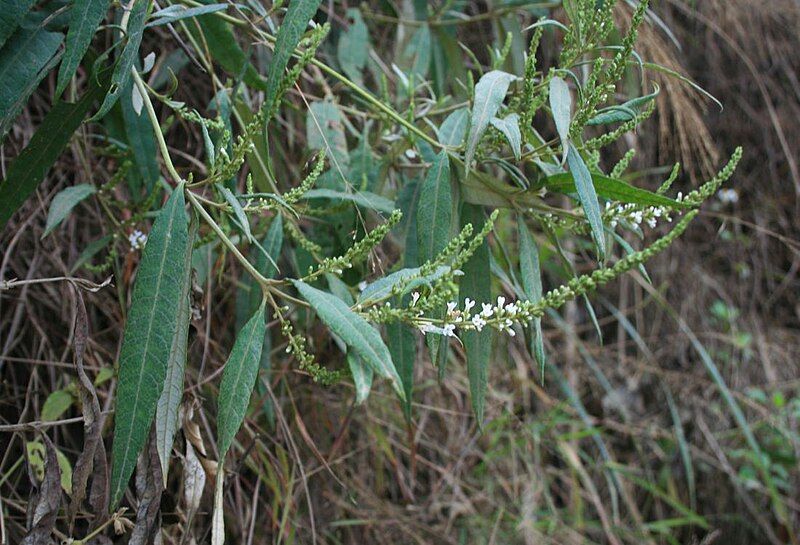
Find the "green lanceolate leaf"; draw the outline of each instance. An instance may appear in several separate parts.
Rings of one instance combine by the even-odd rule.
[[[386,325],[387,345],[400,377],[405,397],[403,404],[404,413],[408,421],[411,417],[413,391],[414,365],[416,358],[417,340],[410,327],[399,322],[394,322]]]
[[[40,26],[32,29],[21,27],[13,35],[6,46],[0,49],[0,140],[7,133],[17,115],[51,67],[55,55],[63,39],[63,35],[59,33],[49,32]]]
[[[569,134],[571,119],[571,114],[572,100],[568,85],[565,80],[559,77],[553,77],[550,82],[549,89],[549,98],[551,110],[558,134],[566,157],[569,146]]]
[[[58,102],[47,115],[27,146],[14,161],[9,168],[6,178],[0,185],[0,228],[2,228],[11,216],[36,188],[69,141],[72,135],[80,125],[93,103],[101,97],[104,89],[94,85],[77,103]]]
[[[517,222],[519,243],[520,274],[524,291],[527,298],[534,303],[541,301],[543,293],[539,255],[538,249],[523,218],[519,217]],[[545,363],[545,356],[542,332],[541,318],[535,318],[532,323],[531,351],[539,364],[543,375]]]
[[[179,409],[183,393],[185,364],[187,359],[188,337],[190,318],[191,261],[194,240],[197,228],[197,223],[193,222],[190,228],[187,242],[184,253],[183,274],[179,287],[180,291],[179,310],[176,333],[173,337],[163,389],[157,403],[155,426],[156,440],[156,445],[162,469],[162,475],[165,487],[167,482],[170,454],[178,426]]]
[[[347,353],[347,361],[354,383],[356,391],[356,403],[361,404],[366,400],[370,392],[373,378],[373,368],[365,364],[358,355],[351,351]]]
[[[367,191],[359,191],[354,193],[350,193],[323,188],[318,189],[312,189],[306,192],[303,197],[305,199],[316,199],[314,198],[337,200],[344,200],[352,202],[360,206],[382,212],[389,213],[393,212],[395,208],[394,202],[387,198]]]
[[[217,184],[217,188],[223,196],[233,212],[235,218],[247,240],[252,241],[253,237],[247,216],[237,198],[228,188],[220,184]]]
[[[119,371],[112,456],[111,495],[111,510],[117,507],[124,493],[138,457],[146,442],[164,384],[168,364],[173,350],[174,340],[179,331],[179,320],[183,309],[182,286],[186,273],[186,247],[188,243],[187,217],[184,208],[183,185],[176,188],[156,219],[144,250],[133,291],[119,359]]]
[[[475,87],[475,95],[470,127],[467,139],[467,144],[465,158],[466,169],[468,174],[479,142],[486,130],[491,120],[497,113],[505,98],[510,84],[516,77],[503,71],[493,70],[482,76]]]
[[[230,24],[213,14],[200,16],[197,19],[202,29],[209,51],[214,59],[227,73],[236,78],[241,78],[249,87],[264,91],[266,87],[266,83],[248,59],[247,55],[238,44]]]
[[[634,119],[644,105],[656,98],[660,91],[657,85],[655,91],[651,94],[635,98],[620,105],[616,106],[612,106],[600,112],[586,123],[587,125],[592,126],[626,122]]]
[[[445,275],[450,271],[450,267],[446,266],[439,266],[433,273],[422,276],[420,267],[401,269],[378,279],[374,282],[368,284],[359,296],[359,302],[363,305],[371,304],[389,298],[394,292],[396,285],[399,292],[395,295],[404,295],[424,285],[429,285],[434,281]],[[397,285],[402,284],[402,289]]]
[[[45,230],[41,238],[43,238],[53,231],[69,214],[73,208],[83,200],[96,192],[96,188],[90,184],[78,184],[67,188],[58,193],[53,199],[48,214]]]
[[[314,16],[322,0],[290,0],[287,13],[277,33],[274,51],[267,77],[265,99],[263,106],[264,112],[271,113],[280,97],[278,95],[283,77],[290,58],[298,44],[310,20]]]
[[[519,115],[515,113],[501,119],[494,117],[491,121],[492,126],[501,132],[505,137],[511,147],[516,159],[519,160],[521,156],[521,148],[522,138],[519,126]]]
[[[110,4],[110,0],[75,0],[70,11],[69,29],[67,33],[65,48],[58,74],[56,96],[60,96],[77,69],[89,46],[96,30],[107,11]]]
[[[255,386],[266,329],[265,312],[265,305],[262,303],[256,312],[239,332],[225,366],[220,387],[218,409],[218,446],[220,453],[220,459],[223,459],[244,419],[251,394]]]
[[[331,294],[312,287],[299,280],[291,280],[299,293],[312,307],[331,331],[335,334],[368,365],[381,376],[390,380],[401,399],[405,396],[400,379],[390,354],[378,331],[365,320],[354,312],[339,298]]]
[[[156,144],[152,123],[145,112],[136,113],[132,99],[133,82],[130,81],[120,99],[120,105],[122,113],[124,129],[127,141],[133,154],[134,164],[144,186],[145,194],[149,195],[160,176],[160,170],[157,157]]]
[[[438,138],[440,143],[447,146],[460,147],[463,143],[466,134],[469,121],[469,112],[467,108],[461,108],[449,114],[442,123],[438,132]]]
[[[472,406],[479,424],[483,421],[488,375],[488,370],[492,344],[493,333],[491,328],[487,327],[480,332],[474,331],[464,331],[461,336],[467,359],[467,366]],[[475,308],[480,309],[482,303],[491,303],[491,281],[490,256],[488,243],[485,239],[463,267],[464,274],[460,281],[459,296],[462,304],[467,297],[476,302]],[[483,224],[485,219],[481,206],[464,204],[461,213],[462,226],[470,222],[477,231]]]
[[[311,103],[308,112],[306,120],[306,134],[308,147],[313,150],[324,150],[334,161],[339,168],[343,169],[349,165],[349,157],[343,120],[340,110],[333,102],[326,100]]]
[[[369,51],[369,36],[367,27],[364,22],[359,9],[349,8],[346,13],[346,17],[350,22],[349,28],[340,36],[337,46],[337,59],[344,73],[358,85],[363,86],[362,72],[367,63]]]
[[[226,10],[230,4],[222,3],[208,5],[189,8],[182,5],[171,5],[152,14],[151,21],[146,24],[146,28],[164,25],[181,20],[200,16]]]
[[[575,183],[575,187],[578,198],[584,210],[585,215],[589,223],[599,258],[603,260],[605,256],[605,240],[600,206],[591,175],[578,151],[574,147],[570,147],[567,153],[567,162]]]
[[[0,46],[1,48],[23,20],[33,4],[33,0],[0,0]]]
[[[591,178],[597,194],[607,199],[647,206],[663,206],[675,208],[686,208],[684,204],[669,198],[629,184],[624,181],[595,173],[591,173]],[[543,184],[548,190],[561,193],[571,193],[576,192],[576,183],[573,172],[566,172],[547,177]]]
[[[451,232],[453,200],[450,178],[450,168],[448,154],[443,150],[436,158],[428,172],[422,186],[416,215],[417,223],[418,258],[421,263],[436,257],[449,241]]]
[[[150,5],[150,0],[135,0],[128,22],[125,44],[114,68],[111,79],[111,86],[98,111],[93,118],[94,120],[101,119],[113,106],[120,97],[123,91],[128,87],[128,83],[132,78],[131,71],[137,58],[142,38],[145,22]]]

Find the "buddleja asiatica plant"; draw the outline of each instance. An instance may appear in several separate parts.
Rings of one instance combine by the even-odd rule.
[[[460,58],[442,58],[443,44],[454,37],[437,31],[435,42],[430,24],[448,14],[423,4],[410,39],[388,72],[369,60],[369,29],[360,10],[348,10],[349,27],[330,39],[331,27],[318,12],[320,0],[294,0],[259,14],[221,4],[202,4],[189,0],[155,10],[149,0],[134,0],[119,16],[114,51],[85,56],[108,2],[76,0],[58,73],[57,92],[75,94],[74,75],[82,60],[92,75],[79,102],[58,102],[2,184],[4,222],[35,187],[96,100],[102,104],[91,120],[102,122],[104,153],[118,164],[117,172],[104,184],[68,187],[53,200],[46,229],[51,233],[78,202],[92,195],[108,215],[114,233],[89,247],[76,265],[100,272],[115,268],[120,248],[142,251],[120,352],[112,460],[111,507],[118,506],[152,428],[164,478],[177,425],[186,359],[193,269],[206,262],[235,263],[245,272],[239,288],[238,333],[223,371],[218,401],[218,447],[222,463],[244,418],[259,371],[269,371],[271,340],[266,321],[276,319],[292,360],[314,380],[326,384],[352,379],[359,403],[368,397],[375,374],[389,381],[410,420],[415,366],[425,359],[417,341],[423,335],[431,362],[444,374],[453,342],[463,344],[475,417],[481,422],[493,339],[525,333],[537,362],[546,363],[540,323],[544,314],[642,264],[686,230],[698,207],[730,177],[742,153],[738,149],[717,176],[686,196],[667,197],[678,165],[655,193],[623,181],[635,150],[629,150],[609,172],[603,171],[603,149],[636,128],[654,112],[657,89],[618,104],[617,87],[625,75],[659,67],[642,62],[633,49],[639,27],[645,23],[648,1],[637,4],[626,32],[620,34],[612,20],[613,1],[575,0],[564,3],[568,25],[544,18],[525,30],[528,48],[520,74],[507,72],[514,35],[490,51],[486,68],[473,53],[469,70]],[[197,109],[173,99],[178,80],[172,75],[187,63],[174,54],[159,62],[158,73],[144,80],[155,64],[154,55],[139,56],[143,37],[168,24],[207,73],[215,93],[203,117]],[[280,162],[291,120],[281,118],[283,100],[294,87],[306,108],[306,144],[316,154],[305,170]],[[593,249],[598,268],[546,292],[543,287],[539,247],[573,271],[573,263],[562,249],[565,241],[582,250]],[[202,134],[205,154],[203,167],[183,174],[175,168],[164,134],[172,122],[194,126]],[[303,330],[320,320],[342,351],[342,364],[316,361]],[[237,43],[233,30],[273,52],[264,78]],[[557,64],[544,71],[537,66],[537,50],[545,32],[563,38]],[[30,33],[41,32],[36,48],[55,33],[44,23],[32,30],[26,23],[0,51],[5,63]],[[672,225],[666,235],[636,251],[622,235],[643,235],[660,223]],[[514,225],[517,259],[510,259],[500,240],[489,241],[498,224]],[[222,536],[221,467],[218,474],[214,533]],[[302,87],[320,88],[325,98],[307,103]],[[126,183],[130,201],[119,201],[112,189]],[[105,247],[109,257],[101,263],[88,264]],[[153,208],[168,195],[146,234]],[[492,276],[502,279],[503,293],[493,291]],[[131,211],[128,219],[118,220],[120,210]],[[505,254],[505,268],[492,256]],[[156,110],[170,114],[164,122]]]

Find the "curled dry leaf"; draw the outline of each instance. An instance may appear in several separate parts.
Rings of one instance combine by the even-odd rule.
[[[199,459],[191,442],[186,442],[186,452],[184,460],[184,500],[186,505],[187,527],[187,533],[191,527],[191,523],[199,507],[204,489],[206,480],[206,473]]]
[[[61,498],[61,472],[59,467],[55,448],[48,436],[42,433],[42,439],[45,446],[45,466],[44,478],[40,484],[33,474],[29,470],[32,484],[37,490],[29,506],[33,508],[29,511],[28,532],[20,545],[50,545],[52,532],[55,524]]]
[[[156,446],[155,431],[151,430],[150,437],[146,448],[140,455],[137,461],[136,482],[136,487],[138,503],[136,519],[130,538],[129,545],[153,545],[157,540],[161,524],[160,507],[162,491],[162,479],[161,468],[158,450]]]
[[[88,336],[88,318],[81,290],[74,290],[75,300],[74,362],[79,379],[77,383],[84,419],[84,448],[77,460],[73,473],[73,484],[71,501],[67,509],[67,515],[71,534],[73,529],[75,517],[86,494],[86,489],[89,477],[93,476],[90,497],[90,504],[94,513],[101,517],[106,513],[108,501],[108,474],[105,448],[101,438],[102,418],[99,402],[95,388],[85,371],[83,363]],[[94,527],[102,521],[95,520]]]

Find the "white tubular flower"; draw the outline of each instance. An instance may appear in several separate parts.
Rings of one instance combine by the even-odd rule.
[[[494,308],[490,304],[484,303],[482,303],[482,310],[481,315],[488,318],[488,317],[492,316],[494,312]]]
[[[414,292],[412,293],[411,302],[411,306],[415,306],[418,301],[420,297],[420,296],[419,292]]]
[[[479,333],[486,324],[486,322],[480,315],[476,314],[476,315],[472,317],[471,321],[473,325]]]
[[[469,298],[465,298],[464,303],[464,311],[465,313],[469,313],[471,309],[476,305],[475,301],[474,301]]]
[[[452,301],[451,301],[447,303],[447,312],[448,314],[452,314],[455,310],[457,307],[457,303]]]
[[[497,301],[497,308],[500,309],[504,307],[506,299],[502,296],[498,296]]]

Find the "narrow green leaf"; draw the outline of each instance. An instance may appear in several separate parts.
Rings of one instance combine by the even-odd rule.
[[[576,192],[590,226],[592,234],[598,254],[599,259],[603,260],[605,256],[605,240],[599,201],[593,184],[591,175],[578,151],[573,147],[569,147],[567,154],[567,162],[575,182]]]
[[[72,274],[79,269],[98,253],[100,251],[108,245],[113,239],[112,235],[108,235],[94,241],[87,245],[70,268],[69,274]]]
[[[342,33],[337,44],[337,59],[343,71],[349,78],[360,86],[363,86],[362,72],[367,63],[370,46],[368,30],[363,20],[360,9],[355,8],[347,8],[346,17],[350,23],[346,31]]]
[[[246,53],[239,46],[230,24],[212,14],[199,16],[197,20],[201,26],[209,51],[216,62],[229,74],[235,78],[241,78],[249,87],[263,91],[267,88],[265,81],[248,59]]]
[[[360,206],[374,210],[387,213],[392,213],[395,208],[395,203],[389,199],[380,195],[366,191],[360,191],[352,193],[323,188],[313,189],[306,192],[303,197],[305,199],[313,199],[318,198],[336,200],[343,200],[350,201]]]
[[[647,206],[664,206],[674,208],[685,208],[684,204],[659,194],[631,185],[624,181],[595,173],[591,173],[591,178],[597,194],[607,199]],[[562,193],[571,193],[576,192],[576,183],[572,172],[566,172],[547,177],[544,181],[544,187],[552,191]]]
[[[47,115],[27,146],[10,166],[5,180],[0,185],[0,228],[2,228],[11,216],[36,188],[69,141],[70,137],[79,126],[93,103],[102,96],[104,89],[94,85],[77,103],[58,102]]]
[[[120,100],[123,122],[123,126],[128,144],[133,154],[133,161],[145,190],[145,195],[149,195],[161,175],[158,160],[157,147],[152,125],[146,113],[142,112],[137,114],[133,105],[132,98],[133,82],[130,80]]]
[[[553,77],[550,82],[549,91],[549,101],[557,132],[562,143],[562,148],[566,157],[569,146],[569,134],[571,119],[571,115],[572,99],[568,85],[565,80],[559,77]]]
[[[164,25],[186,19],[214,13],[226,10],[230,4],[222,3],[208,5],[189,8],[182,5],[171,5],[152,14],[151,21],[146,24],[146,28]]]
[[[169,465],[169,459],[178,425],[179,408],[181,403],[184,383],[184,372],[187,356],[190,315],[191,264],[194,240],[197,229],[197,223],[192,221],[184,254],[183,273],[179,287],[180,291],[179,308],[176,333],[173,338],[167,368],[164,385],[157,403],[155,426],[156,430],[156,445],[162,469],[163,482],[166,488]]]
[[[543,293],[539,255],[539,251],[523,218],[519,217],[517,221],[519,242],[520,276],[526,297],[532,302],[537,303],[542,299]],[[542,377],[544,374],[544,368],[546,364],[541,322],[541,318],[535,318],[532,323],[531,350],[540,366]]]
[[[78,184],[67,188],[58,193],[53,199],[48,214],[45,230],[41,238],[43,238],[53,231],[67,216],[76,205],[89,196],[96,192],[96,188],[90,184]]]
[[[325,150],[328,156],[334,159],[335,168],[345,169],[349,164],[349,155],[342,117],[338,107],[330,100],[311,102],[306,119],[306,134],[308,147],[313,150]]]
[[[165,381],[167,366],[173,350],[174,340],[180,329],[178,323],[183,310],[181,285],[186,274],[185,254],[188,243],[187,219],[184,207],[183,185],[176,188],[156,219],[144,250],[133,291],[119,359],[119,382],[117,390],[114,437],[112,454],[111,497],[110,509],[115,509],[123,495],[139,454],[145,445]]]
[[[262,108],[266,112],[271,112],[277,100],[279,100],[278,94],[284,74],[291,56],[298,44],[310,20],[314,16],[322,0],[290,0],[287,13],[277,33],[275,45],[266,84],[265,100]],[[265,123],[269,122],[268,118]]]
[[[491,328],[487,327],[480,332],[474,331],[464,331],[461,336],[466,355],[472,406],[479,424],[483,422],[489,363],[492,345],[493,333]],[[476,308],[480,309],[482,303],[491,303],[491,279],[490,256],[488,243],[485,239],[463,267],[464,274],[460,281],[459,297],[463,305],[464,299],[469,298],[476,302]],[[477,231],[483,224],[485,219],[482,207],[464,203],[461,213],[462,226],[470,222]]]
[[[221,459],[223,459],[244,419],[251,395],[254,388],[259,367],[264,338],[266,333],[265,306],[262,302],[256,312],[239,332],[224,368],[219,395],[217,424],[218,444]]]
[[[650,94],[632,99],[620,105],[610,107],[603,110],[587,122],[587,125],[592,126],[625,122],[631,120],[636,116],[643,106],[656,98],[660,91],[656,85],[656,90]]]
[[[398,295],[404,295],[424,285],[429,285],[434,281],[445,275],[450,271],[450,267],[446,266],[439,266],[434,272],[428,275],[420,276],[421,269],[419,267],[402,269],[382,277],[366,286],[359,296],[359,302],[363,305],[382,300],[391,296],[395,287],[402,282],[405,284]]]
[[[253,237],[247,216],[237,198],[228,188],[220,184],[215,185],[227,202],[230,205],[239,226],[248,241],[252,241]]]
[[[438,138],[440,143],[447,146],[460,147],[463,143],[466,134],[469,121],[469,110],[466,108],[461,108],[450,113],[446,119],[442,122],[438,132]]]
[[[74,396],[67,389],[55,390],[48,396],[43,405],[41,411],[41,420],[46,422],[59,420],[64,413],[71,407],[75,400]]]
[[[505,98],[510,84],[516,77],[503,71],[493,70],[482,76],[475,87],[475,95],[470,127],[467,140],[465,159],[466,170],[468,175],[471,168],[471,164],[478,144],[492,119],[497,113]]]
[[[418,83],[426,78],[429,70],[431,59],[431,44],[432,46],[430,27],[426,24],[422,24],[414,33],[409,40],[404,48],[399,60],[401,68],[405,69],[409,75],[413,75]]]
[[[131,71],[137,58],[142,38],[145,22],[150,5],[150,0],[135,0],[129,16],[125,43],[113,71],[111,78],[111,86],[98,111],[92,119],[97,120],[102,118],[113,106],[127,87],[129,82],[132,78]]]
[[[411,415],[413,392],[414,365],[416,360],[417,342],[414,333],[410,327],[399,322],[393,322],[386,325],[387,345],[392,358],[398,371],[405,396],[403,407],[406,419],[410,421]]]
[[[33,0],[0,0],[0,47],[2,47],[10,36],[14,33],[18,26],[24,19],[34,2]]]
[[[12,125],[17,115],[33,92],[52,66],[52,62],[63,39],[63,34],[50,32],[41,27],[31,28],[20,27],[14,34],[7,45],[0,50],[0,141]]]
[[[347,353],[347,360],[353,379],[356,391],[356,403],[361,404],[366,400],[369,395],[373,378],[373,368],[362,361],[361,358],[352,351]]]
[[[355,313],[339,298],[331,294],[312,287],[299,280],[291,280],[302,297],[308,301],[331,331],[342,339],[365,363],[369,365],[381,376],[390,380],[401,399],[405,396],[400,379],[389,352],[377,330],[364,319]]]
[[[70,11],[69,29],[67,33],[64,55],[62,57],[57,80],[56,96],[60,96],[74,74],[90,45],[93,36],[104,17],[110,5],[110,0],[75,0]]]
[[[421,264],[435,257],[448,243],[452,229],[452,217],[453,199],[450,178],[450,168],[448,154],[443,150],[436,158],[428,172],[422,186],[417,211],[417,226],[418,258]]]
[[[511,147],[515,157],[518,161],[521,157],[521,148],[522,138],[519,126],[519,118],[518,114],[514,113],[502,119],[496,118],[496,117],[491,120],[491,124],[503,134]]]

